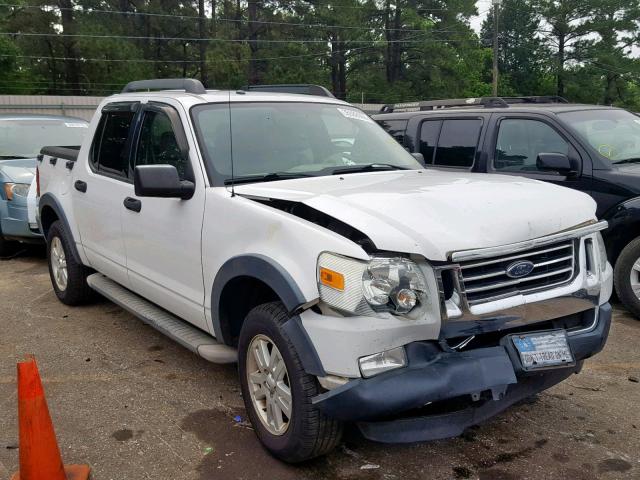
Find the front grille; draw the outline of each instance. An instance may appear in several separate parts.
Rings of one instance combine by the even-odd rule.
[[[569,282],[575,277],[576,259],[575,252],[576,240],[567,240],[562,242],[535,248],[521,252],[508,254],[460,263],[463,285],[469,305],[473,305],[511,296],[521,294],[553,288]],[[515,262],[525,260],[532,262],[534,266],[533,270],[527,275],[521,278],[513,278],[507,275],[507,268]]]

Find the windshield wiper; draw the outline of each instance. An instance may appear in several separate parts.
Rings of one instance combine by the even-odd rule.
[[[377,163],[372,164],[362,165],[356,165],[345,167],[341,167],[331,170],[331,174],[333,175],[349,173],[355,173],[375,171],[394,170],[408,170],[408,168],[391,164]]]
[[[632,157],[634,158],[630,158],[613,162],[611,163],[616,164],[625,164],[636,163],[640,163],[640,157]]]
[[[312,177],[313,175],[301,173],[279,172],[272,173],[261,175],[252,175],[229,178],[224,181],[225,185],[238,184],[256,182],[265,182],[289,179],[292,179],[308,177]]]

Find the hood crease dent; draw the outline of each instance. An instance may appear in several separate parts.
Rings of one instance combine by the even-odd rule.
[[[501,246],[550,235],[595,220],[596,203],[586,194],[540,181],[513,176],[430,170],[421,170],[363,173],[316,177],[247,184],[234,187],[237,194],[250,197],[301,203],[350,227],[370,239],[375,248],[386,251],[421,255],[430,260],[447,262],[449,253],[456,251]]]

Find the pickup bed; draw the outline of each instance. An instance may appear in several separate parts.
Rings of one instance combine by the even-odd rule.
[[[414,442],[451,436],[580,371],[584,360],[602,350],[610,327],[612,276],[600,233],[607,223],[596,221],[594,201],[584,194],[538,181],[506,176],[426,170],[362,111],[329,96],[298,95],[257,90],[229,92],[207,91],[195,80],[130,83],[123,93],[104,99],[91,123],[88,138],[79,150],[45,149],[38,166],[40,226],[47,239],[49,267],[54,291],[61,301],[72,306],[90,301],[98,291],[202,357],[215,362],[237,362],[244,403],[257,436],[275,456],[293,463],[327,453],[339,442],[344,422],[355,422],[367,438],[385,442]],[[157,87],[169,91],[137,92]]]

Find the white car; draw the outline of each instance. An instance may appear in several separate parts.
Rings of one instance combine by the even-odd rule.
[[[40,224],[48,242],[50,273],[55,294],[70,306],[89,301],[96,290],[209,361],[239,363],[240,381],[247,412],[258,437],[275,456],[294,463],[326,453],[338,443],[344,422],[356,422],[365,437],[385,442],[413,442],[459,435],[466,427],[485,420],[517,401],[552,386],[580,370],[584,360],[602,350],[610,327],[612,275],[599,233],[607,224],[596,220],[594,201],[583,193],[520,177],[427,170],[361,111],[335,98],[259,91],[206,91],[197,80],[136,81],[100,104],[81,149],[45,148],[40,165]]]

